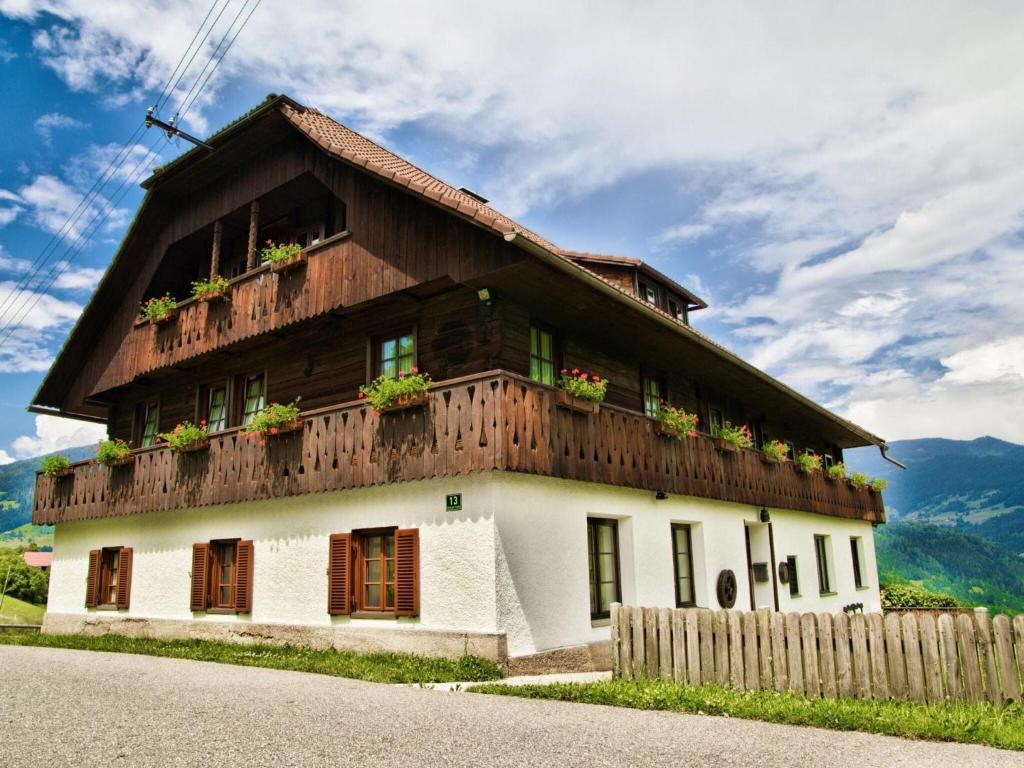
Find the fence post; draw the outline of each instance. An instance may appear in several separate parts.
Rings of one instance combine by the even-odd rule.
[[[611,629],[613,678],[618,680],[621,676],[621,627],[620,623],[621,619],[620,615],[621,603],[613,602],[611,605]]]

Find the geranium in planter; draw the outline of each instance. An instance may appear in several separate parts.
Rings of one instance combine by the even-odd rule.
[[[111,467],[122,466],[132,463],[133,459],[130,445],[125,441],[119,438],[109,440],[100,441],[97,445],[95,460],[98,463]]]
[[[819,455],[804,452],[797,455],[794,460],[794,466],[801,472],[809,475],[821,471],[822,467],[822,459]]]
[[[788,461],[788,447],[784,442],[777,440],[772,440],[767,442],[763,445],[761,454],[762,460],[768,463],[779,464]]]
[[[272,403],[255,414],[251,422],[242,428],[242,432],[246,434],[247,440],[258,436],[263,444],[267,436],[275,436],[295,431],[301,428],[301,422],[299,418],[300,410],[298,405],[300,398],[296,398],[291,404]]]
[[[358,397],[369,401],[378,413],[422,406],[427,402],[429,388],[432,382],[429,374],[419,372],[418,368],[414,367],[408,372],[400,372],[397,377],[381,375],[367,385],[360,387]]]
[[[866,474],[859,472],[854,472],[849,476],[848,481],[851,486],[859,490],[866,488],[869,484],[869,479]]]
[[[748,449],[753,447],[753,438],[749,428],[745,425],[737,426],[726,420],[719,426],[714,427],[712,435],[719,450],[725,452],[735,452],[742,448]]]
[[[888,485],[888,483],[886,479],[879,477],[877,477],[872,479],[869,485],[870,490],[874,492],[880,492],[886,489]]]
[[[209,302],[217,300],[230,300],[230,281],[225,277],[218,275],[214,275],[208,279],[192,282],[192,297],[200,301]]]
[[[844,480],[846,477],[846,470],[844,464],[841,462],[837,462],[827,469],[825,475],[827,479],[834,481]]]
[[[261,252],[262,261],[269,263],[272,271],[279,272],[303,265],[306,260],[306,254],[301,246],[295,243],[280,243],[276,244],[271,240],[267,240],[267,247],[263,248]]]
[[[160,297],[155,297],[151,298],[142,304],[141,313],[142,318],[155,325],[164,324],[173,321],[177,314],[177,301],[170,294],[166,294]]]
[[[171,432],[157,434],[158,440],[167,444],[171,451],[181,453],[191,452],[203,450],[209,448],[209,440],[207,423],[204,419],[197,425],[189,421],[184,421],[176,425]]]
[[[599,405],[604,399],[607,391],[608,381],[597,375],[592,375],[577,368],[570,369],[562,369],[560,373],[560,389],[558,393],[556,402],[558,406],[583,413],[593,414],[598,412]]]
[[[661,401],[659,408],[655,415],[656,430],[661,434],[671,437],[677,440],[681,440],[685,437],[695,438],[698,421],[698,416],[684,411]]]
[[[49,477],[59,478],[72,475],[74,471],[69,458],[62,454],[53,454],[55,455],[45,456],[41,461],[40,469],[43,474]]]

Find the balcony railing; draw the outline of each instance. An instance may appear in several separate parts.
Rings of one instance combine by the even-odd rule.
[[[377,415],[363,400],[304,413],[303,430],[267,439],[265,446],[234,431],[214,434],[208,451],[176,455],[164,446],[137,450],[132,464],[112,468],[87,462],[75,464],[73,475],[62,479],[37,475],[33,522],[40,524],[204,506],[367,487],[498,469],[770,507],[785,508],[877,522],[886,519],[880,495],[821,477],[800,475],[791,465],[766,465],[753,450],[721,455],[707,436],[677,441],[655,434],[653,421],[635,412],[603,404],[596,416],[577,413],[555,406],[556,391],[509,372],[494,371],[434,384],[425,407]]]

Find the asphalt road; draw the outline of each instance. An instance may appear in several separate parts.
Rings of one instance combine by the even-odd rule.
[[[1022,767],[1023,755],[974,746],[913,742],[892,738],[708,717],[527,700],[363,683],[316,675],[139,656],[0,645],[0,765],[4,768],[72,766],[375,766],[644,766],[840,766],[855,768],[903,766]]]

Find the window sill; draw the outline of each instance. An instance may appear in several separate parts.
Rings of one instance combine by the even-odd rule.
[[[394,612],[375,611],[353,611],[350,618],[357,619],[386,620],[393,620],[398,619]]]
[[[97,605],[94,610],[103,611],[110,611],[115,612],[120,610],[116,605],[112,604],[106,604],[102,605]]]
[[[791,593],[789,594],[790,598],[801,598],[803,594],[799,593]]]
[[[819,596],[822,597],[828,597],[837,596],[838,592],[827,591],[829,592],[819,592]]]
[[[204,612],[208,614],[214,614],[225,615],[238,614],[239,612],[234,609],[230,608],[208,607]]]
[[[611,624],[610,617],[597,617],[591,619],[591,624],[592,628],[609,627]]]
[[[870,589],[870,586],[866,585],[856,587],[857,592],[858,591],[865,591]]]

